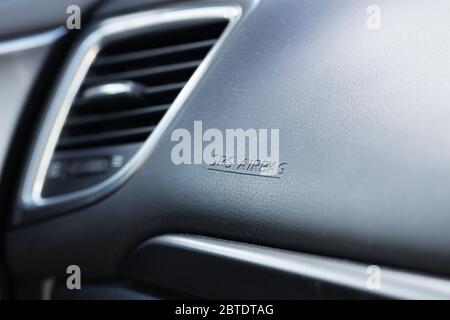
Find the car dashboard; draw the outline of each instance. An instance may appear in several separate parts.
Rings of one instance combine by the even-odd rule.
[[[446,299],[450,298],[449,202],[450,176],[449,102],[450,98],[449,1],[363,1],[224,0],[210,1],[41,1],[40,7],[33,2],[8,0],[0,5],[0,149],[2,233],[1,288],[3,297],[18,299]],[[74,270],[81,273],[81,289],[67,281]]]

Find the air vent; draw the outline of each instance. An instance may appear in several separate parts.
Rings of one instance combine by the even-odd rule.
[[[183,8],[162,9],[112,18],[101,22],[86,35],[72,55],[50,103],[49,109],[41,129],[22,190],[22,204],[27,208],[39,209],[50,206],[56,210],[47,210],[48,214],[57,210],[59,204],[74,207],[88,203],[105,195],[125,181],[145,162],[162,136],[164,130],[180,109],[189,92],[176,99],[182,89],[189,83],[189,91],[195,86],[224,39],[241,16],[241,8],[236,5],[206,5]],[[195,72],[202,63],[202,69]]]
[[[90,69],[69,114],[57,146],[58,150],[93,148],[114,145],[143,142],[149,136],[171,104],[220,36],[226,25],[225,20],[188,26],[181,26],[168,30],[141,35],[130,39],[123,39],[107,46],[102,50]]]

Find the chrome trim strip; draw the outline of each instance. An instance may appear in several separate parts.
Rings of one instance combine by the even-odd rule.
[[[89,199],[109,193],[129,178],[137,169],[141,167],[156,147],[165,130],[173,119],[210,64],[214,56],[242,15],[242,6],[233,3],[229,5],[220,4],[204,4],[192,5],[186,8],[175,8],[155,10],[111,18],[104,21],[82,41],[71,57],[60,82],[52,99],[33,152],[27,174],[23,183],[21,195],[22,208],[28,210],[57,205],[82,199]],[[156,128],[137,153],[115,174],[106,180],[87,189],[60,196],[45,198],[41,195],[45,180],[47,170],[51,160],[60,134],[74,99],[84,78],[104,43],[122,34],[137,32],[161,25],[193,20],[197,21],[208,20],[213,18],[228,19],[228,24],[221,36],[179,94]],[[19,223],[20,217],[16,216],[13,223]]]
[[[27,36],[15,39],[7,40],[0,42],[0,55],[8,54],[48,45],[54,42],[59,38],[65,33],[65,29],[61,27],[56,29],[31,36]]]
[[[259,246],[199,236],[187,235],[163,235],[151,239],[142,246],[153,244],[174,247],[217,256],[284,272],[350,288],[363,292],[367,292],[381,297],[403,299],[450,299],[450,280],[411,272],[397,270],[379,265],[381,272],[381,289],[369,289],[366,284],[369,276],[367,272],[368,265],[362,263],[345,260]]]

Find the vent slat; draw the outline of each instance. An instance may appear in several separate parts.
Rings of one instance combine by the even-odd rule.
[[[94,114],[98,114],[100,116],[108,117],[109,114],[120,112],[126,112],[135,109],[140,109],[150,107],[158,108],[159,106],[164,105],[170,106],[170,104],[174,101],[180,90],[184,87],[185,83],[176,83],[167,85],[143,88],[138,98],[135,97],[129,98],[110,96],[106,96],[101,99],[77,99],[74,104],[70,115],[67,120],[67,123],[71,124],[71,119]]]
[[[85,81],[87,85],[91,85],[95,83],[100,83],[113,81],[124,80],[124,79],[137,81],[143,78],[173,72],[184,70],[192,70],[196,68],[202,61],[197,60],[195,61],[185,62],[181,63],[166,65],[144,69],[127,71],[123,72],[110,74],[106,75],[96,76],[88,76]]]
[[[175,83],[156,86],[141,87],[140,94],[136,94],[135,96],[125,96],[107,95],[93,99],[85,98],[82,96],[75,101],[74,108],[76,112],[86,110],[84,111],[90,112],[89,108],[92,108],[94,112],[98,109],[103,112],[114,111],[114,105],[123,105],[125,100],[128,104],[135,104],[138,108],[140,103],[146,105],[152,105],[152,101],[158,102],[154,100],[155,96],[166,94],[172,97],[177,94],[185,86],[186,82],[181,82],[179,83]],[[104,109],[97,106],[102,106],[105,105]],[[85,89],[89,90],[90,86]],[[157,105],[162,103],[156,103]]]
[[[212,47],[216,41],[216,39],[211,39],[213,40],[208,40],[190,43],[171,46],[147,50],[128,53],[118,54],[109,56],[101,57],[95,62],[95,67],[102,67],[111,65],[119,63],[128,62],[139,59],[147,59],[164,55],[168,55],[176,53],[186,53],[187,51],[199,49],[207,49]]]
[[[91,147],[101,145],[107,145],[116,144],[120,143],[124,141],[131,142],[135,139],[135,142],[142,140],[142,137],[147,137],[153,131],[156,126],[149,126],[147,127],[130,129],[117,131],[105,132],[98,134],[92,134],[76,136],[72,137],[71,136],[61,137],[58,147],[60,149],[74,148],[75,147],[80,148]]]
[[[159,94],[163,92],[174,91],[179,91],[185,86],[186,82],[180,82],[182,83],[177,83],[164,85],[158,86],[152,86],[146,87],[142,92],[146,95],[150,95]]]
[[[98,124],[103,122],[107,122],[113,120],[117,120],[121,119],[125,120],[132,117],[150,115],[167,111],[170,105],[166,104],[167,105],[163,105],[144,107],[122,111],[111,112],[107,114],[97,113],[92,115],[78,116],[71,117],[66,123],[66,127],[69,128],[74,126]]]

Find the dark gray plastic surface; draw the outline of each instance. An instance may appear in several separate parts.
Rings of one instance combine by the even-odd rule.
[[[66,19],[70,16],[66,12],[67,7],[71,5],[76,5],[80,7],[82,16],[82,27],[90,8],[97,4],[103,0],[37,0],[2,0],[0,3],[0,38],[12,38],[24,34],[35,33],[43,31],[47,29],[60,27],[66,25]]]
[[[15,229],[8,234],[8,255],[11,271],[17,276],[39,277],[64,273],[67,265],[78,264],[89,277],[105,277],[115,274],[122,259],[142,241],[155,235],[170,232],[187,232],[345,258],[446,274],[450,274],[450,138],[450,81],[449,44],[450,1],[381,0],[376,2],[382,11],[381,30],[371,31],[366,28],[367,8],[373,2],[360,0],[292,1],[260,1],[256,9],[241,21],[167,133],[156,151],[136,176],[117,192],[92,207],[47,221]],[[288,164],[280,180],[207,171],[207,165],[173,165],[170,156],[173,144],[169,137],[174,128],[193,129],[193,120],[203,120],[203,128],[280,128],[280,159]]]

